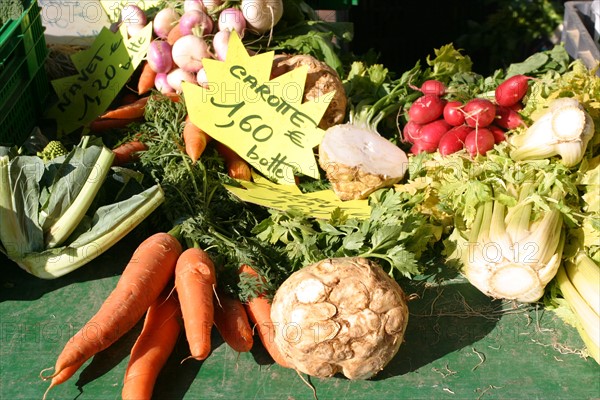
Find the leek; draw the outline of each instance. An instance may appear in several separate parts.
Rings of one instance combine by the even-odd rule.
[[[4,247],[5,252],[9,258],[18,257],[21,253],[20,243],[26,243],[27,239],[23,232],[19,223],[13,199],[9,176],[9,157],[6,155],[0,157],[0,240]]]
[[[57,246],[63,243],[75,229],[82,218],[85,214],[92,203],[110,169],[114,157],[114,153],[106,147],[102,147],[94,164],[90,168],[86,168],[88,175],[84,184],[74,200],[70,204],[60,217],[50,226],[46,233],[45,243],[48,248]]]
[[[48,249],[42,252],[28,254],[19,259],[15,260],[19,266],[34,276],[44,279],[53,279],[69,273],[93,260],[119,241],[148,216],[164,201],[164,194],[160,186],[156,185],[141,193],[134,195],[126,200],[110,205],[110,212],[105,213],[105,218],[95,218],[98,222],[87,232],[79,236],[75,241],[64,247]],[[95,214],[103,214],[102,206]],[[121,214],[116,217],[114,209]]]

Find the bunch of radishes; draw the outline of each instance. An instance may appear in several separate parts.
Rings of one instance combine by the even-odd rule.
[[[149,74],[153,73],[154,87],[163,93],[180,92],[182,81],[202,84],[206,83],[206,75],[203,68],[202,59],[209,58],[224,60],[226,55],[231,32],[236,31],[241,39],[248,29],[254,34],[261,34],[268,31],[281,19],[283,12],[282,0],[242,0],[239,7],[221,8],[223,1],[197,0],[182,0],[180,5],[167,7],[157,12],[153,19],[154,38],[149,47],[146,58],[149,69]],[[146,25],[147,18],[143,10],[132,4],[124,7],[122,11],[121,23],[125,24],[129,35],[133,35]]]
[[[484,155],[497,144],[505,140],[505,132],[525,124],[518,111],[522,105],[521,101],[527,92],[529,76],[515,75],[498,85],[495,91],[493,99],[483,98],[474,98],[465,102],[446,99],[447,89],[443,83],[436,80],[425,81],[418,89],[424,94],[409,106],[407,122],[402,131],[403,141],[413,144],[410,153],[417,154],[423,152],[431,153],[438,151],[444,156],[464,149],[473,157],[477,155]]]

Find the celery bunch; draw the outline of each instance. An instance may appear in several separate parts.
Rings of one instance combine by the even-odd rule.
[[[134,228],[162,203],[164,196],[161,188],[157,185],[144,190],[139,183],[141,179],[128,170],[111,168],[114,156],[112,151],[104,146],[100,140],[86,136],[68,153],[46,161],[38,156],[12,154],[9,148],[0,148],[0,250],[25,270],[39,278],[50,279],[59,277],[76,269],[103,253]]]

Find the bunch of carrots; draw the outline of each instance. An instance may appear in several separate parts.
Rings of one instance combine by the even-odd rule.
[[[149,99],[156,94],[151,94],[140,98],[127,96],[121,105],[116,108],[109,110],[90,123],[89,127],[91,132],[99,134],[112,130],[126,128],[130,123],[142,121],[144,117],[145,109]],[[188,116],[182,130],[182,137],[185,152],[194,164],[199,159],[209,143],[212,139],[208,134],[193,123]],[[216,150],[224,160],[229,177],[251,181],[251,170],[249,164],[235,152],[224,144],[216,142]],[[140,152],[147,150],[147,146],[137,138],[121,143],[112,150],[115,155],[113,165],[119,166],[135,162],[138,158]],[[181,101],[181,96],[175,93],[159,94],[166,97],[175,102]]]
[[[116,286],[93,317],[68,341],[58,357],[54,367],[41,371],[40,378],[51,381],[44,398],[51,388],[68,380],[88,360],[96,354],[109,347],[144,318],[143,327],[131,350],[130,357],[123,380],[122,399],[150,399],[159,373],[171,354],[183,328],[190,351],[189,358],[200,360],[207,358],[211,351],[211,330],[214,325],[227,345],[237,352],[249,352],[253,346],[254,331],[274,361],[287,368],[286,363],[273,342],[274,327],[270,319],[270,303],[262,294],[246,303],[217,290],[217,272],[212,260],[206,251],[196,247],[183,248],[175,234],[159,232],[146,239],[138,246],[124,270]],[[250,274],[259,279],[258,273],[249,265],[242,265],[239,269],[239,274]],[[89,334],[93,327],[94,335]]]

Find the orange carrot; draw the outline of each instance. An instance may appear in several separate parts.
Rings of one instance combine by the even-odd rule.
[[[213,289],[216,284],[216,278],[214,264],[206,252],[198,248],[188,248],[182,253],[177,262],[175,270],[175,288],[178,294],[182,312],[186,336],[191,353],[190,358],[202,360],[208,357],[211,349],[211,331],[214,320]]]
[[[157,73],[152,69],[147,61],[145,61],[141,71],[140,75],[138,79],[138,94],[142,95],[150,91],[154,87],[154,83]]]
[[[139,152],[147,150],[148,148],[144,143],[136,139],[130,141],[122,143],[117,147],[112,150],[115,156],[113,160],[113,166],[119,166],[134,162],[139,159]]]
[[[249,164],[245,160],[229,147],[219,142],[216,145],[217,152],[222,156],[225,162],[229,176],[233,178],[242,180],[251,181],[251,170]]]
[[[99,117],[102,119],[125,119],[140,118],[144,116],[145,107],[148,101],[149,96],[145,96],[132,103],[123,105],[111,110],[107,111]]]
[[[141,121],[141,118],[123,119],[102,119],[99,118],[89,123],[89,128],[91,132],[99,134],[107,132],[111,130],[120,129],[126,128],[130,123]]]
[[[145,96],[132,103],[123,105],[111,110],[107,111],[98,118],[102,119],[126,119],[143,118],[146,104],[151,96]],[[177,102],[181,99],[178,93],[169,93],[164,95],[171,100]]]
[[[184,127],[182,136],[184,141],[186,154],[191,158],[193,162],[196,162],[204,151],[207,145],[211,138],[208,134],[199,128],[190,120],[189,116],[187,116]]]
[[[274,341],[275,328],[271,320],[271,302],[262,294],[246,302],[245,306],[248,316],[253,323],[260,339],[266,350],[276,363],[284,367],[289,367],[289,365],[277,347]],[[239,273],[246,273],[259,278],[258,274],[251,266],[244,264],[239,268]]]
[[[179,23],[176,23],[169,32],[167,36],[167,43],[171,45],[172,46],[179,38],[183,36],[180,29],[179,28]]]
[[[234,350],[238,352],[249,352],[253,345],[253,334],[246,311],[241,301],[226,294],[218,293],[218,297],[215,302],[214,322],[216,327],[224,341]]]
[[[39,375],[45,380],[52,379],[48,390],[70,378],[87,360],[99,352],[107,348],[133,327],[142,317],[149,307],[158,297],[172,278],[177,259],[182,251],[181,245],[177,239],[168,233],[157,233],[146,239],[138,246],[124,270],[116,286],[95,314],[67,343],[58,357],[52,375],[44,375],[45,369]]]
[[[178,302],[175,296],[170,296],[166,293],[161,295],[147,311],[142,330],[131,351],[130,357],[125,374],[122,391],[122,400],[134,400],[151,399],[155,383],[159,373],[165,364],[176,345],[181,328],[180,319],[181,313]]]

